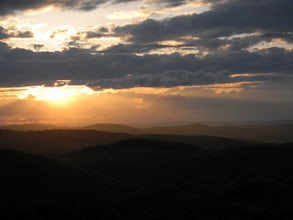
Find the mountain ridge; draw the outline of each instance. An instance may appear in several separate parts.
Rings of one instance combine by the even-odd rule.
[[[293,124],[288,123],[280,124],[254,124],[210,126],[202,124],[194,123],[190,124],[169,126],[159,126],[144,128],[139,128],[121,124],[95,124],[86,126],[72,127],[66,127],[40,124],[20,125],[1,126],[0,129],[5,129],[19,131],[24,131],[33,130],[37,131],[52,130],[91,130],[108,132],[115,133],[125,133],[131,135],[165,134],[172,135],[204,136],[212,136],[221,137],[244,140],[266,142],[280,143],[291,142],[293,141]]]

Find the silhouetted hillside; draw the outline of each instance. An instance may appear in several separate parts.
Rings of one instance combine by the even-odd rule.
[[[131,135],[119,133],[99,132],[92,130],[58,130],[36,131],[18,131],[0,130],[0,148],[16,149],[21,151],[37,153],[59,153],[72,151],[81,148],[85,146],[90,146],[98,144],[104,144],[113,142],[125,139],[132,137]]]
[[[91,170],[97,167],[99,171],[108,175],[112,176],[113,172],[120,179],[127,181],[130,179],[138,180],[142,183],[147,181],[151,181],[164,176],[164,173],[174,169],[178,162],[184,161],[190,159],[193,155],[201,151],[200,149],[195,146],[191,146],[179,143],[169,143],[156,140],[136,139],[130,139],[110,144],[87,148],[80,151],[68,154],[65,158],[69,158],[74,160],[78,167],[82,167],[87,170]],[[157,176],[149,176],[150,173]]]
[[[203,149],[218,149],[236,147],[258,144],[258,142],[240,140],[221,137],[205,136],[191,136],[183,135],[153,134],[148,134],[144,135],[138,136],[146,139],[159,140],[171,143],[172,142],[179,143],[183,143],[189,145],[194,145],[199,147]]]
[[[266,142],[293,142],[293,124],[283,125],[260,125],[226,126],[209,126],[198,124],[192,124],[190,125],[177,126],[161,127],[155,127],[144,129],[144,133],[149,134],[165,134],[188,135],[198,135],[217,136],[238,139]]]
[[[55,130],[33,131],[22,131],[0,130],[0,148],[11,149],[34,153],[50,154],[63,153],[80,149],[84,147],[110,143],[131,138],[133,137],[166,141],[192,145],[196,145],[205,149],[209,149],[231,147],[236,147],[244,145],[251,144],[251,142],[235,140],[217,137],[197,136],[160,135],[140,135],[136,136],[122,133],[114,133],[91,130]]]
[[[120,133],[137,134],[141,134],[142,131],[140,129],[124,125],[118,124],[94,124],[96,125],[92,125],[81,127],[79,127],[79,129],[92,130],[102,131],[109,132]]]
[[[134,139],[117,143],[85,149],[81,151],[64,155],[63,160],[67,163],[79,167],[90,172],[97,172],[120,180],[124,182],[143,186],[147,191],[149,195],[143,194],[134,196],[137,200],[136,211],[146,213],[147,219],[290,219],[293,215],[291,207],[293,203],[293,178],[291,174],[293,170],[293,144],[277,145],[267,145],[249,146],[212,151],[201,151],[197,148],[165,143],[160,141]]]
[[[293,144],[274,145],[270,144],[228,148],[216,150],[202,150],[197,147],[179,143],[171,143],[154,140],[139,139],[135,138],[99,146],[86,148],[75,152],[57,156],[51,159],[10,150],[0,150],[0,219],[47,219],[83,219],[87,220],[96,219],[174,219],[235,220],[264,219],[269,220],[292,219],[293,215],[292,205],[293,201]]]
[[[126,197],[125,193],[129,191],[134,192],[136,191],[135,187],[130,187],[125,184],[124,185],[114,180],[95,173],[95,175],[83,172],[79,170],[68,167],[57,161],[38,156],[18,152],[11,150],[0,150],[0,173],[1,177],[0,186],[0,219],[6,220],[25,219],[100,219],[105,216],[114,219],[119,212],[112,214],[106,214],[111,212],[112,208],[118,209],[115,204],[123,203],[124,197]]]
[[[154,134],[182,135],[193,136],[212,136],[253,141],[281,143],[293,142],[293,124],[289,121],[277,121],[259,124],[251,122],[252,126],[245,123],[242,125],[233,124],[224,126],[220,125],[209,126],[202,124],[192,124],[172,126],[161,126],[145,128],[138,128],[117,124],[98,124],[80,127],[57,127],[49,125],[30,124],[26,125],[18,125],[2,126],[3,129],[12,130],[31,131],[29,130],[37,131],[52,130],[56,129],[61,130],[92,130],[117,133],[123,133],[135,135]]]

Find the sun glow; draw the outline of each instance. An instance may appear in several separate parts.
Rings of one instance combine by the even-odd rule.
[[[21,99],[29,99],[40,100],[48,102],[49,104],[60,105],[67,105],[74,101],[78,96],[83,95],[89,95],[94,93],[94,91],[88,87],[83,85],[65,85],[61,86],[48,87],[44,86],[38,86],[30,87],[22,91],[18,96]]]
[[[72,97],[73,96],[75,96],[76,90],[72,89],[68,89],[67,87],[54,87],[52,88],[48,88],[47,91],[44,91],[38,95],[39,97],[37,98],[45,100],[52,102],[62,102],[66,101]]]

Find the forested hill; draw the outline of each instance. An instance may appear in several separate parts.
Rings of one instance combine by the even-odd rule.
[[[87,220],[96,219],[105,219],[109,220],[120,219],[139,219],[143,220],[168,219],[172,220],[191,219],[221,220],[234,219],[246,220],[255,219],[278,220],[291,220],[293,216],[293,179],[292,175],[293,159],[293,144],[266,144],[228,148],[215,150],[205,150],[179,143],[171,143],[154,140],[139,139],[135,138],[87,148],[70,153],[46,157],[19,152],[12,150],[0,150],[0,219],[10,220],[33,219],[47,220],[52,219],[83,219]]]
[[[170,142],[179,143],[200,147],[204,149],[214,149],[232,147],[236,147],[253,144],[253,142],[218,137],[202,136],[190,136],[168,135],[134,135],[123,133],[115,133],[92,130],[53,130],[31,131],[22,131],[0,130],[0,148],[5,149],[13,149],[21,151],[39,154],[55,154],[75,151],[85,147],[98,145],[111,143],[132,138],[142,138],[152,140],[158,140]]]
[[[20,150],[21,151],[36,153],[62,153],[71,151],[76,150],[81,148],[98,144],[104,144],[113,142],[125,139],[132,137],[132,135],[120,133],[100,132],[92,130],[55,130],[33,131],[20,131],[0,130],[0,148]]]
[[[193,136],[213,136],[244,140],[265,142],[272,143],[270,142],[278,143],[293,142],[293,126],[292,121],[282,121],[277,123],[265,123],[261,124],[253,123],[251,125],[247,124],[219,125],[191,124],[171,126],[160,126],[141,128],[118,124],[97,124],[85,126],[73,127],[56,126],[37,124],[32,124],[1,126],[0,128],[7,130],[24,131],[32,130],[37,131],[52,130],[56,129],[61,130],[92,130],[117,133],[123,133],[135,135],[154,134],[184,135]]]

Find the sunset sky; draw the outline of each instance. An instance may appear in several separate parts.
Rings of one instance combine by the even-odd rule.
[[[100,123],[123,123],[127,124],[165,122],[228,121],[250,121],[293,120],[293,0],[287,0],[106,0],[0,0],[0,124],[12,124],[35,123],[77,125]]]

